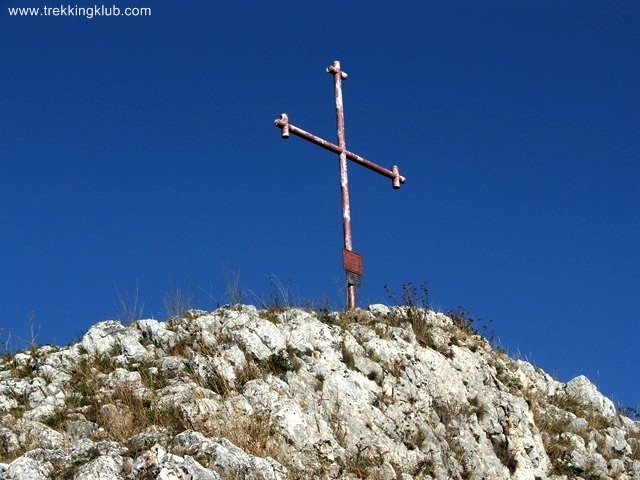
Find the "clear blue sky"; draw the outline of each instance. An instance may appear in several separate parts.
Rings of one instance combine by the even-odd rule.
[[[390,302],[382,286],[388,284],[399,293],[404,282],[429,283],[433,306],[445,310],[462,306],[491,325],[504,346],[565,381],[581,373],[590,377],[604,393],[623,405],[640,408],[640,209],[640,3],[633,1],[246,2],[117,0],[106,5],[151,7],[148,17],[10,16],[7,7],[44,7],[44,0],[4,0],[0,16],[0,326],[16,348],[29,336],[28,318],[33,315],[40,343],[67,344],[96,322],[119,315],[118,296],[132,297],[137,287],[144,315],[164,319],[163,297],[176,288],[194,297],[194,305],[208,310],[226,302],[225,271],[239,272],[249,304],[270,293],[269,274],[291,287],[296,300],[329,298],[335,308],[343,308],[342,235],[337,157],[298,138],[282,141],[272,121],[285,111],[295,125],[336,141],[332,79],[323,69],[338,58],[349,76],[343,87],[348,148],[387,167],[397,163],[408,181],[398,192],[391,189],[390,181],[351,163],[350,168],[354,247],[364,258],[365,276],[358,303]],[[96,3],[79,0],[71,5],[92,6]]]

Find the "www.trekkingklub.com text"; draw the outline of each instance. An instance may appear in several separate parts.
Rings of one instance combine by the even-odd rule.
[[[68,4],[66,5],[44,5],[40,7],[7,7],[10,16],[23,16],[72,17],[83,17],[89,19],[97,17],[113,17],[124,16],[128,17],[151,16],[153,10],[149,7],[119,7],[115,5],[108,6],[102,5],[81,6]]]

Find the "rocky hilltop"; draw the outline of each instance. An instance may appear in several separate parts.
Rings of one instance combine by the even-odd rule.
[[[8,480],[73,479],[93,480],[140,479],[388,479],[640,479],[640,424],[617,413],[613,405],[583,376],[562,384],[538,368],[496,350],[463,318],[416,308],[373,305],[366,311],[320,314],[297,309],[258,310],[251,306],[228,306],[211,313],[193,310],[167,321],[141,320],[125,325],[114,320],[95,324],[78,342],[65,348],[42,346],[0,359],[0,478]]]

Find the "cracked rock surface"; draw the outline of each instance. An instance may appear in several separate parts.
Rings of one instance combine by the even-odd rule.
[[[413,307],[372,306],[366,311],[320,314],[298,309],[257,310],[254,306],[225,306],[213,312],[192,310],[164,322],[148,319],[126,324],[110,320],[96,324],[76,343],[64,348],[43,346],[0,359],[0,480],[72,479],[237,479],[260,480],[309,479],[487,479],[640,479],[640,424],[616,412],[614,405],[583,375],[563,385],[532,365],[495,350],[465,319]]]

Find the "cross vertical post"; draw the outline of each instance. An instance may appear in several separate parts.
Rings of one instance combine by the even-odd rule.
[[[350,252],[353,251],[351,227],[350,208],[348,184],[346,148],[346,143],[342,89],[342,80],[347,78],[346,72],[341,71],[340,62],[336,60],[331,66],[327,67],[327,72],[333,75],[334,79],[334,87],[336,106],[336,119],[338,142],[338,146],[342,150],[339,156],[340,178],[343,217],[344,249]],[[356,285],[352,276],[347,271],[347,309],[351,310],[356,307]]]
[[[350,160],[386,177],[391,179],[393,188],[397,189],[407,180],[400,173],[396,164],[390,170],[374,163],[346,149],[344,113],[342,91],[342,80],[347,79],[347,74],[341,70],[340,62],[336,60],[327,68],[327,72],[334,76],[334,89],[336,105],[336,118],[338,141],[338,146],[301,129],[289,123],[288,115],[283,113],[280,119],[276,119],[274,123],[281,131],[282,139],[288,139],[291,133],[339,155],[340,176],[343,218],[344,247],[343,252],[343,265],[345,269],[347,281],[347,310],[356,309],[356,287],[363,272],[361,256],[353,252],[349,195],[347,169],[347,160]]]

